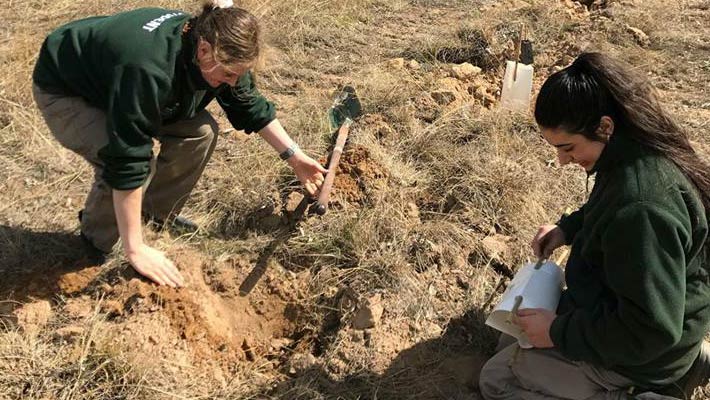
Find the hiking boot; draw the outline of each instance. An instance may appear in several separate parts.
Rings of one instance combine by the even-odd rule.
[[[690,369],[678,383],[682,387],[684,392],[689,396],[691,396],[694,390],[698,387],[707,385],[710,378],[710,343],[703,341],[700,352]]]
[[[89,258],[93,262],[97,264],[104,264],[106,261],[108,253],[96,247],[93,243],[83,232],[80,227],[79,235]],[[78,218],[81,227],[82,218],[83,214],[83,209],[78,212]]]
[[[186,218],[182,216],[178,216],[171,220],[170,228],[175,231],[182,234],[189,234],[197,232],[199,230],[199,226],[191,220]]]
[[[105,264],[108,254],[94,246],[93,242],[82,232],[80,231],[79,235],[84,246],[85,251],[87,256],[92,263],[99,264]]]
[[[707,385],[710,379],[710,343],[703,341],[700,352],[688,372],[676,382],[663,389],[660,393],[682,399],[690,399],[695,389]]]
[[[159,230],[167,229],[173,233],[180,234],[191,234],[196,232],[199,230],[199,226],[188,218],[181,216],[177,216],[171,219],[167,223],[163,220],[148,216],[144,216],[145,223],[154,225],[156,230],[161,231]]]

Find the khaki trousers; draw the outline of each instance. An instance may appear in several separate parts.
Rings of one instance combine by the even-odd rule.
[[[567,399],[576,400],[628,399],[627,391],[634,383],[620,374],[582,362],[575,362],[567,359],[554,349],[521,349],[517,343],[510,344],[512,337],[501,337],[501,345],[508,344],[485,364],[481,372],[479,383],[480,390],[486,400],[510,399],[535,400]]]
[[[81,231],[99,250],[109,253],[118,240],[119,235],[113,205],[112,190],[102,178],[104,163],[98,156],[98,151],[108,143],[108,137],[105,111],[95,108],[79,97],[51,94],[34,85],[33,92],[35,101],[53,135],[65,147],[80,155],[92,165],[94,173],[94,181],[85,203],[81,223]],[[189,195],[201,175],[215,148],[218,125],[208,111],[204,110],[191,119],[179,121],[162,127],[156,135],[161,148],[151,164],[151,176],[143,186],[144,194],[142,209],[143,214],[165,221],[179,214]]]

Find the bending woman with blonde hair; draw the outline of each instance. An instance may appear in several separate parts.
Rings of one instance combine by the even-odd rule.
[[[219,2],[207,2],[201,14],[195,17],[181,11],[156,8],[143,8],[106,17],[93,17],[68,23],[50,34],[42,46],[33,75],[33,91],[36,102],[50,130],[62,145],[84,157],[94,167],[94,182],[83,209],[79,214],[82,237],[91,248],[102,254],[110,253],[120,236],[127,259],[139,273],[160,284],[179,286],[184,284],[181,274],[163,253],[147,245],[143,240],[141,218],[149,218],[162,224],[180,223],[195,228],[193,224],[178,215],[214,150],[219,126],[205,107],[215,98],[234,127],[248,133],[257,132],[287,161],[309,193],[314,194],[321,185],[325,168],[300,151],[276,118],[274,106],[257,91],[251,71],[259,56],[260,29],[256,18],[244,9],[233,7],[219,7]],[[156,158],[152,150],[154,138],[161,144]]]
[[[710,325],[710,276],[707,255],[710,171],[691,146],[687,136],[662,107],[650,83],[626,65],[600,53],[584,53],[566,68],[550,76],[540,89],[534,115],[545,140],[556,149],[561,164],[576,163],[596,178],[587,202],[577,211],[562,218],[557,224],[541,226],[532,243],[535,255],[546,258],[559,246],[571,243],[571,253],[565,269],[566,287],[556,312],[538,309],[519,309],[516,320],[535,348],[523,349],[511,343],[486,363],[480,377],[480,388],[485,399],[605,399],[690,397],[695,387],[709,383],[710,353],[704,339]]]

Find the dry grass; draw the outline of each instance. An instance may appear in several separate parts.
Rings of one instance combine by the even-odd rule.
[[[11,398],[111,399],[208,398],[284,398],[288,399],[367,398],[453,398],[464,394],[436,392],[437,386],[453,387],[443,362],[471,349],[486,353],[495,340],[491,331],[483,328],[484,305],[500,280],[481,245],[481,238],[495,233],[511,237],[508,264],[514,267],[531,255],[526,244],[539,224],[555,220],[565,208],[578,206],[586,196],[584,174],[572,168],[560,168],[529,117],[484,108],[479,99],[467,95],[450,106],[436,105],[433,121],[422,120],[420,99],[439,88],[448,65],[435,59],[439,49],[462,45],[461,31],[483,32],[493,56],[485,78],[498,83],[516,22],[526,22],[536,46],[536,84],[583,49],[602,49],[632,62],[659,85],[697,142],[707,145],[708,97],[707,27],[696,28],[706,12],[701,1],[666,2],[648,1],[634,7],[615,6],[613,19],[573,16],[563,4],[544,1],[406,1],[402,0],[312,1],[247,1],[242,3],[262,19],[270,49],[258,76],[261,90],[279,105],[279,118],[304,149],[316,156],[326,155],[330,132],[325,113],[337,86],[354,83],[369,119],[355,126],[350,145],[367,149],[371,163],[387,174],[368,184],[362,204],[346,204],[319,218],[309,218],[272,256],[287,274],[309,276],[299,308],[299,349],[317,352],[318,363],[296,377],[265,365],[237,364],[223,380],[199,370],[179,383],[158,365],[145,364],[128,349],[112,347],[111,323],[98,314],[86,323],[85,334],[73,343],[58,342],[51,333],[62,325],[60,299],[52,298],[56,318],[38,337],[13,329],[0,331],[0,393]],[[30,262],[70,259],[73,250],[61,247],[76,229],[76,213],[91,182],[88,166],[54,142],[31,101],[30,77],[35,55],[45,34],[62,23],[82,16],[112,13],[145,5],[145,1],[109,2],[33,1],[8,3],[0,12],[0,66],[0,183],[0,271],[17,271]],[[294,177],[263,141],[236,133],[226,133],[184,212],[206,228],[198,237],[149,236],[163,250],[187,244],[217,260],[242,255],[253,259],[274,240],[282,226],[266,226],[295,185]],[[371,347],[355,345],[340,320],[330,321],[341,289],[348,287],[360,296],[382,293],[387,307],[381,333],[400,335],[386,338],[406,347],[396,355],[379,354]],[[640,48],[626,30],[627,23],[649,33],[652,47]],[[387,60],[404,56],[421,61],[421,69],[392,67]],[[158,1],[150,4],[194,11],[193,1]],[[120,257],[106,267],[118,269]]]
[[[107,341],[106,326],[100,315],[96,314],[83,325],[84,331],[70,343],[60,342],[48,335],[49,330],[37,335],[31,335],[15,330],[4,332],[0,337],[0,360],[1,384],[3,388],[3,395],[9,398],[30,398],[87,399],[130,398],[141,398],[150,392],[145,385],[142,374],[136,371],[136,367],[127,362],[124,356],[112,350]],[[60,325],[56,320],[53,324]]]

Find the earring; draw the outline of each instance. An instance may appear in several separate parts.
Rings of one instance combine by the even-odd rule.
[[[607,129],[603,134],[605,142],[607,142],[608,143],[612,134],[613,133],[609,130],[611,129]]]

